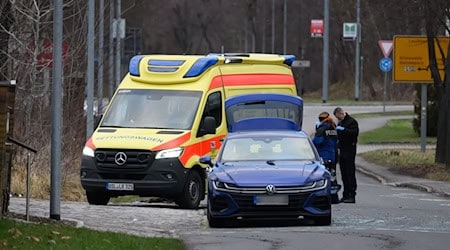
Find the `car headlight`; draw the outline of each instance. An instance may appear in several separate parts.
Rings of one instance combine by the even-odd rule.
[[[304,186],[307,186],[315,190],[318,189],[320,189],[326,186],[327,184],[327,183],[326,179],[323,179],[319,180],[307,183],[308,184]]]
[[[86,156],[90,157],[94,157],[94,149],[91,148],[87,146],[86,145],[83,149],[83,155]]]
[[[180,156],[183,151],[183,148],[179,148],[181,147],[177,148],[176,148],[164,150],[161,151],[156,154],[155,159],[173,158],[176,158]]]
[[[326,185],[326,180],[324,179],[320,179],[322,180],[315,181],[315,187],[320,188],[318,187],[322,187]]]
[[[214,181],[213,184],[215,189],[226,189],[225,184],[225,183],[218,181]]]

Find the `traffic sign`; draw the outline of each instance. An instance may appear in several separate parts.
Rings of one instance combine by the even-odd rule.
[[[355,39],[357,36],[357,31],[358,33],[357,27],[357,23],[344,23],[343,26],[343,38],[346,39]]]
[[[380,69],[384,72],[388,72],[392,70],[393,64],[391,59],[386,57],[380,60],[379,65]]]
[[[323,37],[324,29],[324,23],[323,19],[312,19],[311,22],[310,29],[311,37]]]
[[[305,68],[310,67],[310,61],[308,60],[295,60],[291,65],[291,67],[298,68]]]
[[[391,40],[379,40],[378,43],[381,50],[384,56],[385,57],[389,57],[390,54],[393,48],[393,41]]]
[[[393,63],[393,82],[429,83],[434,83],[431,73],[428,51],[428,42],[426,36],[394,36]],[[447,58],[447,50],[443,49],[443,56],[438,49],[438,41],[441,48],[447,48],[450,41],[449,37],[437,37],[435,40],[435,45],[436,51],[435,53],[437,65],[441,78],[443,79],[445,75],[444,65],[442,57]]]

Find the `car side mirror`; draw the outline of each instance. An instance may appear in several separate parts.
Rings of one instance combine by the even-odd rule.
[[[210,167],[214,166],[213,165],[212,160],[210,155],[207,155],[200,157],[199,162],[203,164],[207,164]]]
[[[199,129],[197,137],[198,136],[199,137],[208,134],[215,134],[216,132],[216,120],[214,117],[210,116],[206,116],[201,124],[202,124],[200,128]]]

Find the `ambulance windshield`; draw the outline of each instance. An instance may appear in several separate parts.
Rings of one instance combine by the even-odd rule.
[[[198,107],[202,93],[198,91],[162,90],[128,89],[119,90],[119,91],[113,100],[100,126],[105,127],[143,128],[176,129],[180,129],[187,130],[191,129]]]

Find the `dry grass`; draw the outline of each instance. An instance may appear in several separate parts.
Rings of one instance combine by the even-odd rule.
[[[328,97],[329,101],[346,100],[353,100],[354,96],[354,86],[353,82],[338,82],[340,83],[331,84],[329,87],[328,93]],[[322,97],[322,90],[320,89],[317,91],[311,92],[307,92],[301,97],[308,99],[321,99]]]
[[[434,180],[450,182],[450,168],[446,168],[444,164],[438,164],[434,162],[435,156],[435,150],[428,150],[423,153],[419,150],[407,149],[397,150],[388,149],[386,150],[379,150],[359,154],[365,159],[370,162],[385,166],[394,172],[401,174],[409,175],[415,177],[424,178]]]
[[[80,180],[78,173],[67,173],[65,172],[61,174],[61,199],[71,201],[86,201],[85,192],[81,185]],[[37,171],[32,169],[30,176],[30,194],[32,198],[41,199],[50,199],[50,183],[51,185],[50,173],[45,173],[45,171]],[[26,193],[26,185],[27,181],[26,168],[24,167],[17,167],[12,169],[11,176],[11,192],[13,193],[25,195]]]

